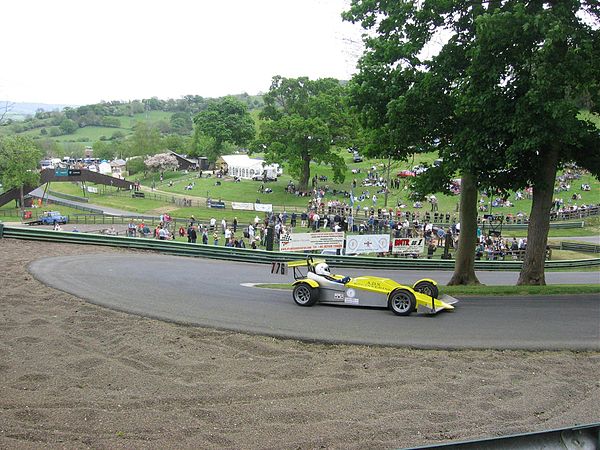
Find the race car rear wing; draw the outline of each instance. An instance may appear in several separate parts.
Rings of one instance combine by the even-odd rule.
[[[326,260],[321,258],[317,259],[314,259],[310,256],[305,259],[301,260],[291,261],[287,263],[282,263],[286,265],[286,269],[288,268],[292,268],[295,281],[296,280],[306,278],[306,271],[314,271],[314,268],[317,264],[326,262]],[[300,269],[304,267],[308,269],[305,271]]]
[[[324,263],[327,261],[324,259],[318,259],[309,258],[295,261],[291,261],[287,263],[288,267],[294,268],[295,267],[300,267],[312,265],[316,265],[320,263]]]

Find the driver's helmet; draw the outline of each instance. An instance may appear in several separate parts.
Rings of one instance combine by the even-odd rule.
[[[326,263],[320,263],[315,266],[315,273],[318,275],[331,275],[331,273],[329,267]]]

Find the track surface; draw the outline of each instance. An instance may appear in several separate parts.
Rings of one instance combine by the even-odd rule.
[[[261,289],[244,286],[240,283],[289,282],[292,277],[272,277],[268,266],[159,255],[113,255],[89,254],[76,257],[57,257],[38,260],[31,264],[30,270],[36,278],[49,285],[99,305],[135,314],[182,323],[284,337],[335,343],[352,343],[435,348],[554,349],[600,350],[600,295],[590,295],[571,297],[543,297],[463,298],[453,313],[446,312],[433,316],[413,315],[409,317],[398,317],[383,309],[318,305],[308,308],[297,307],[292,300],[290,291]],[[373,274],[389,277],[410,285],[419,278],[431,277],[443,283],[451,276],[449,272],[397,271],[389,272],[349,269],[343,272],[348,275]],[[546,273],[551,283],[598,282],[598,273],[560,273]],[[516,273],[482,272],[477,274],[485,284],[511,284],[516,280]]]

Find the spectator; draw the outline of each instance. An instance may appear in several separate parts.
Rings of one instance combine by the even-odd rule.
[[[197,239],[197,233],[195,227],[196,226],[191,225],[190,226],[187,231],[188,241],[190,243],[196,243]]]

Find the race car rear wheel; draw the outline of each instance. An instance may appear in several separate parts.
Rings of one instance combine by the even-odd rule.
[[[388,304],[388,308],[395,314],[401,316],[406,316],[411,314],[416,308],[416,300],[414,295],[410,291],[402,289],[400,289],[391,293],[389,297]]]
[[[429,281],[420,281],[412,288],[416,291],[424,294],[434,298],[438,298],[439,294],[439,290],[437,286],[433,283]]]
[[[293,292],[293,298],[296,304],[300,306],[313,306],[317,302],[318,298],[318,290],[305,283],[299,283],[294,287]]]

